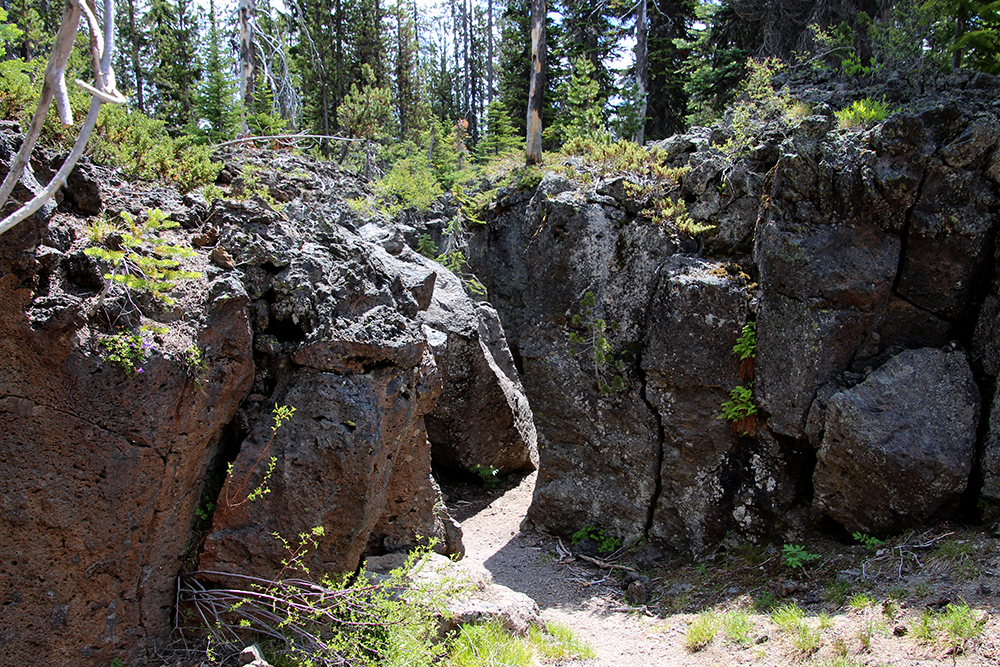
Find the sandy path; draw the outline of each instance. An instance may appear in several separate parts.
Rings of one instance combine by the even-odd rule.
[[[607,580],[615,589],[601,583],[607,575],[589,566],[566,565],[556,562],[554,541],[547,536],[519,530],[529,504],[537,475],[531,474],[505,493],[495,492],[488,498],[477,498],[448,502],[463,525],[466,558],[483,564],[492,574],[495,582],[527,594],[537,601],[544,619],[561,623],[572,628],[578,637],[591,645],[598,654],[597,659],[575,664],[585,664],[590,667],[677,664],[685,664],[663,632],[664,624],[642,614],[611,611],[625,605],[615,581]]]

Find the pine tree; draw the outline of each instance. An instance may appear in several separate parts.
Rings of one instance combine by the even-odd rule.
[[[677,40],[687,35],[689,26],[694,22],[696,1],[692,0],[650,0],[648,7],[648,70],[646,96],[646,109],[645,138],[652,140],[662,139],[684,130],[688,98],[685,88],[687,77],[684,68],[687,51],[678,46]]]
[[[622,32],[615,18],[613,3],[603,0],[562,0],[560,4],[565,35],[562,41],[564,55],[570,63],[581,57],[586,57],[593,67],[592,78],[597,84],[603,111],[605,103],[610,97],[618,92],[609,64],[618,54],[617,46]]]
[[[509,151],[517,149],[520,143],[510,119],[510,114],[503,106],[501,100],[495,100],[488,105],[486,121],[487,128],[484,136],[477,145],[477,153],[482,160]]]
[[[210,0],[208,22],[208,40],[206,44],[204,59],[207,75],[200,88],[198,111],[200,118],[207,125],[200,130],[202,134],[211,144],[227,140],[234,135],[238,120],[235,104],[233,78],[234,63],[223,50],[222,33],[219,29],[214,0]]]
[[[150,74],[156,89],[157,114],[173,127],[187,127],[194,119],[196,84],[201,79],[201,68],[198,55],[199,33],[193,0],[177,0],[173,6],[168,0],[152,0],[150,10],[144,19],[149,27],[153,56]]]
[[[399,125],[400,139],[415,139],[423,127],[427,111],[419,92],[418,47],[416,41],[416,27],[413,13],[416,6],[408,0],[399,0],[393,9],[392,14],[396,29],[395,34],[396,49],[394,86],[394,104]]]
[[[931,23],[931,34],[937,37],[938,47],[950,51],[952,68],[967,67],[995,74],[1000,72],[1000,3],[995,0],[930,0],[922,7]]]
[[[115,56],[115,69],[117,77],[117,87],[129,96],[138,111],[145,113],[146,109],[145,81],[147,74],[146,60],[148,56],[149,43],[148,36],[142,28],[141,21],[145,5],[140,4],[140,0],[128,0],[117,5],[116,23],[117,45]]]
[[[608,139],[601,113],[601,93],[598,82],[594,78],[595,68],[588,58],[582,56],[573,61],[573,72],[570,79],[564,86],[562,90],[566,110],[565,121],[561,126],[561,133],[566,140],[581,139],[602,141]]]

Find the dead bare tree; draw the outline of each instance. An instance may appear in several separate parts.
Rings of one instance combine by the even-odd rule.
[[[63,164],[45,188],[34,197],[0,222],[0,235],[34,213],[65,184],[66,180],[82,153],[97,121],[100,105],[105,102],[122,105],[126,99],[117,91],[111,63],[114,46],[114,0],[103,0],[103,29],[95,14],[95,8],[86,0],[67,0],[62,20],[47,68],[40,98],[20,150],[11,162],[8,173],[0,188],[0,209],[4,205],[24,172],[41,131],[46,114],[54,98],[61,123],[67,126],[74,124],[65,77],[65,68],[73,46],[81,16],[85,17],[91,34],[91,51],[95,79],[94,86],[77,80],[76,84],[92,94],[92,102],[73,148]]]

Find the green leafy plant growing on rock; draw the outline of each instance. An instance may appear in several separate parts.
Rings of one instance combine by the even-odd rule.
[[[149,330],[143,326],[137,334],[120,333],[101,338],[99,344],[102,349],[102,359],[118,366],[127,376],[132,377],[145,372],[142,366],[152,348],[152,342],[149,337]]]
[[[617,538],[609,534],[605,531],[594,526],[588,526],[577,531],[571,536],[571,540],[574,545],[589,539],[596,543],[598,548],[599,553],[605,555],[610,554],[617,550],[621,545],[621,541]]]
[[[880,101],[865,98],[860,100],[856,100],[849,106],[834,113],[841,128],[864,127],[883,120],[890,114],[888,105],[884,100]]]
[[[470,471],[481,479],[484,487],[491,489],[496,487],[498,483],[497,479],[498,469],[491,465],[474,464],[476,465],[471,466]]]
[[[104,277],[114,283],[122,284],[128,292],[145,292],[167,306],[174,305],[174,300],[167,294],[180,280],[188,280],[200,277],[201,273],[180,269],[179,258],[191,257],[195,254],[193,249],[170,242],[164,235],[164,231],[177,227],[178,223],[167,218],[166,214],[155,208],[147,212],[146,220],[141,223],[125,211],[120,214],[123,225],[118,226],[96,223],[88,229],[88,237],[104,246],[92,246],[83,250],[87,255],[107,262],[112,269]]]
[[[293,416],[296,410],[294,407],[276,405],[273,411],[273,423],[271,427],[272,435],[258,457],[242,480],[234,493],[230,492],[231,484],[226,485],[225,497],[223,507],[227,509],[237,507],[248,502],[252,502],[271,492],[268,483],[277,462],[276,457],[271,456],[260,484],[250,492],[242,500],[238,500],[249,482],[250,478],[267,453],[280,427]],[[230,462],[227,473],[232,483],[233,464]]]
[[[723,402],[721,406],[723,412],[717,418],[731,421],[731,432],[735,435],[752,437],[756,430],[756,420],[757,408],[753,401],[752,384],[734,387],[730,392],[730,400]]]
[[[733,435],[752,437],[756,430],[756,422],[757,408],[753,401],[752,381],[735,387],[730,391],[730,399],[721,404],[722,414],[717,418],[730,420]],[[741,333],[732,352],[740,358],[739,374],[741,379],[745,381],[752,380],[754,375],[754,364],[756,345],[756,333],[755,322],[751,321],[742,327]]]
[[[754,365],[756,345],[757,340],[756,335],[756,325],[754,321],[750,321],[742,327],[741,332],[736,344],[733,348],[733,353],[738,356],[740,361],[739,374],[741,379],[746,380],[753,380],[754,376]]]
[[[594,316],[596,298],[593,292],[587,291],[579,303],[582,312],[573,316],[571,325],[584,330],[583,334],[570,331],[569,342],[577,348],[571,350],[571,354],[586,354],[593,360],[595,381],[598,390],[603,394],[610,394],[624,390],[624,379],[621,373],[624,369],[624,362],[613,353],[605,334],[609,326],[605,320]],[[613,322],[610,328],[614,329],[616,326]],[[604,378],[610,377],[610,383]]]

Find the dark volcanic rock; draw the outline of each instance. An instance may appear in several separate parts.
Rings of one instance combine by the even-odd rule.
[[[795,495],[795,484],[780,449],[751,439],[734,437],[727,421],[720,419],[720,405],[729,398],[729,390],[740,383],[738,358],[732,350],[749,315],[750,292],[737,277],[729,275],[722,264],[691,258],[671,258],[662,265],[663,277],[651,307],[642,356],[646,398],[658,410],[664,441],[660,476],[662,488],[652,516],[649,535],[676,548],[698,552],[720,540],[736,524],[747,532],[763,534],[787,509]]]
[[[441,369],[444,388],[441,399],[425,421],[437,463],[454,471],[467,472],[477,465],[496,469],[499,474],[534,470],[538,466],[537,438],[531,411],[503,333],[503,328],[495,311],[487,305],[478,305],[467,296],[460,280],[452,272],[439,268],[438,279],[429,308],[418,316],[428,330]]]
[[[892,358],[857,386],[831,396],[827,409],[826,426],[814,476],[815,508],[831,516],[849,530],[878,535],[901,530],[947,511],[953,511],[961,493],[965,490],[973,463],[980,399],[964,352],[923,349],[906,351]]]

